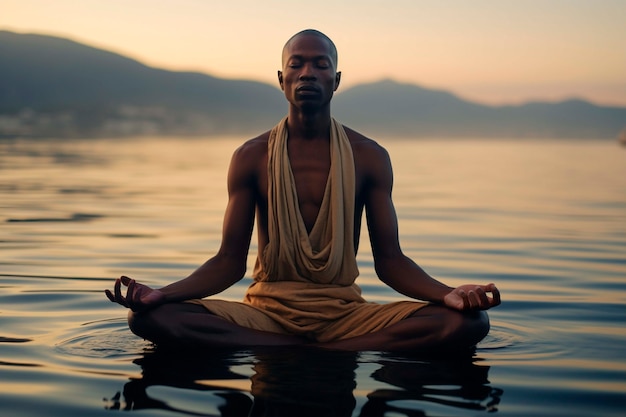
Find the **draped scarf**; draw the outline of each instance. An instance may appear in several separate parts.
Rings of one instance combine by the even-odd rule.
[[[330,136],[330,153],[331,163],[322,203],[312,230],[308,232],[300,212],[295,182],[289,159],[287,144],[288,139],[287,118],[285,117],[271,130],[268,145],[268,224],[269,242],[261,256],[255,272],[255,281],[303,281],[322,284],[352,285],[358,274],[354,245],[355,171],[351,145],[342,125],[331,117]]]

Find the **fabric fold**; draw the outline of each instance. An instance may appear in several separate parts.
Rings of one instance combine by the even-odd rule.
[[[309,235],[300,212],[295,182],[289,159],[287,147],[288,132],[286,117],[271,131],[268,146],[268,199],[269,243],[261,257],[254,274],[255,281],[298,280],[317,283],[350,285],[358,275],[354,246],[355,171],[351,145],[343,127],[335,119],[331,119],[330,144],[331,165],[325,189],[324,198],[314,225]]]

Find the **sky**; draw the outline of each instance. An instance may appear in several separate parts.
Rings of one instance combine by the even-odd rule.
[[[224,78],[256,80],[275,84],[282,46],[291,35],[303,29],[314,28],[326,33],[337,44],[343,88],[388,78],[425,87],[450,91],[466,99],[486,104],[516,104],[532,100],[555,101],[572,98],[582,98],[598,104],[626,106],[626,0],[320,0],[314,1],[244,0],[0,0],[0,30],[60,36],[125,55],[149,65],[172,70],[197,71]]]

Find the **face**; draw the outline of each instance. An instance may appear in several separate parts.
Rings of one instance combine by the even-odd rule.
[[[332,55],[330,46],[326,40],[320,36],[309,34],[304,34],[293,39],[286,47],[283,52],[283,70],[278,72],[279,83],[287,99],[292,105],[302,108],[317,108],[328,104],[339,84],[341,74],[336,71],[336,64]]]

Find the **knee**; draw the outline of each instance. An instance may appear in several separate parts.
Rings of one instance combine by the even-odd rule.
[[[136,335],[141,337],[145,339],[150,339],[149,334],[153,332],[150,331],[153,325],[149,312],[138,313],[131,310],[129,310],[127,318],[128,326],[131,331]]]
[[[470,328],[470,332],[477,338],[476,343],[483,339],[489,332],[490,328],[490,324],[489,319],[487,312],[483,311],[478,311],[468,315],[466,319]]]
[[[164,305],[144,312],[137,312],[129,311],[127,319],[129,328],[134,334],[138,336],[156,343],[164,338],[168,338],[169,328],[166,324],[168,314]]]
[[[490,327],[489,319],[487,313],[484,311],[468,312],[470,313],[453,311],[447,323],[445,331],[446,335],[445,338],[459,344],[459,346],[469,347],[473,347],[479,342],[488,334]]]

